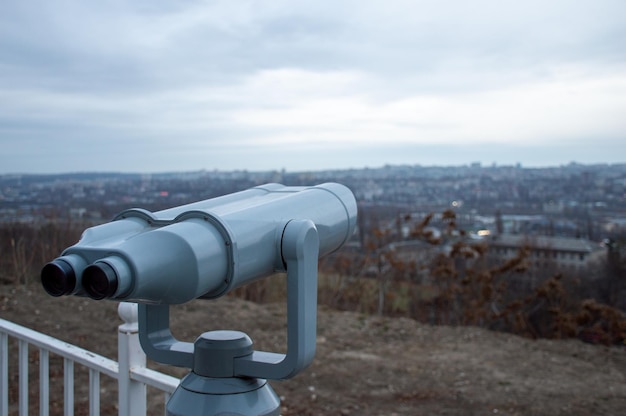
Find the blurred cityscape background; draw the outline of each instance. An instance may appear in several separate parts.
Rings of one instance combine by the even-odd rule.
[[[77,240],[85,227],[111,220],[119,212],[133,206],[154,211],[234,192],[269,182],[278,182],[287,185],[310,185],[332,181],[344,184],[354,192],[359,205],[359,225],[352,242],[339,253],[321,263],[329,272],[347,275],[352,279],[363,277],[379,283],[371,307],[357,306],[373,311],[414,315],[406,302],[395,297],[396,307],[390,304],[388,293],[397,282],[408,282],[420,290],[420,299],[430,302],[441,294],[442,289],[433,288],[436,256],[446,254],[453,263],[455,277],[462,280],[468,266],[479,267],[476,258],[481,257],[481,270],[493,270],[494,265],[509,262],[523,254],[523,267],[518,265],[515,273],[500,273],[517,298],[532,293],[551,277],[564,274],[573,278],[581,299],[589,297],[616,308],[626,310],[623,268],[626,239],[626,164],[585,165],[574,163],[558,167],[526,168],[520,165],[505,166],[473,164],[463,166],[427,166],[389,165],[378,168],[299,172],[275,171],[206,171],[140,174],[108,173],[74,173],[50,175],[0,175],[0,221],[5,237],[2,241],[5,266],[0,278],[7,282],[32,280],[39,267]],[[452,251],[460,243],[472,249],[486,246],[480,253],[465,253],[462,259]],[[422,310],[422,319],[438,320]]]
[[[103,173],[75,173],[48,175],[0,175],[0,223],[42,223],[53,221],[105,222],[111,219],[118,212],[131,206],[157,210],[214,197],[270,182],[278,182],[287,185],[309,185],[331,181],[340,182],[352,189],[364,214],[374,211],[379,219],[394,217],[398,214],[438,212],[448,209],[455,210],[465,230],[483,237],[494,232],[585,239],[599,243],[609,238],[618,239],[626,233],[626,164],[584,165],[573,163],[564,166],[541,168],[525,168],[521,166],[485,166],[476,163],[466,166],[437,167],[389,165],[379,168],[301,172],[271,171],[207,171],[143,174]],[[502,228],[498,230],[498,216]]]

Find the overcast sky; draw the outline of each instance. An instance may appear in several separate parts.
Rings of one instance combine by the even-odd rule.
[[[199,170],[315,170],[331,168],[374,167],[390,164],[456,165],[474,162],[539,166],[570,163],[626,162],[626,0],[533,0],[281,1],[114,0],[110,1],[0,1],[0,173],[41,173],[87,171],[155,172]]]

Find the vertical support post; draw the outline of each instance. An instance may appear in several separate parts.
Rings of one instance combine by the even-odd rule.
[[[19,388],[19,416],[28,416],[28,383],[29,379],[28,364],[28,343],[23,340],[19,340]]]
[[[40,416],[49,416],[49,351],[41,347],[40,352],[40,363],[39,374],[40,396],[39,400],[40,404]]]
[[[118,329],[118,355],[119,369],[118,382],[119,416],[146,416],[146,385],[131,379],[131,369],[135,367],[146,367],[146,357],[142,349],[139,341],[138,320],[138,311],[137,304],[123,302],[119,304],[118,313],[124,324],[120,325]]]
[[[9,405],[8,400],[8,334],[0,331],[0,416],[8,416],[8,409]]]
[[[74,362],[69,358],[64,358],[64,416],[74,416]]]
[[[167,404],[171,397],[171,394],[167,392],[165,392],[164,395],[164,416],[167,416]]]
[[[89,416],[100,416],[100,373],[96,370],[90,367],[89,372]]]

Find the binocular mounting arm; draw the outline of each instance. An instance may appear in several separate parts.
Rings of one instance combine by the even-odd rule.
[[[309,220],[292,220],[287,223],[283,231],[281,242],[281,253],[287,273],[287,353],[283,354],[242,349],[246,354],[238,356],[236,352],[232,357],[232,363],[223,363],[222,346],[216,346],[216,365],[220,367],[220,374],[224,374],[224,365],[228,377],[248,377],[281,380],[291,378],[311,363],[315,354],[316,344],[317,308],[317,269],[319,249],[319,238],[315,224]],[[147,356],[158,362],[196,370],[199,361],[204,365],[211,365],[210,353],[204,343],[201,353],[206,355],[201,359],[194,359],[194,354],[198,353],[193,343],[179,341],[171,333],[169,323],[169,305],[139,304],[138,313],[140,342]]]

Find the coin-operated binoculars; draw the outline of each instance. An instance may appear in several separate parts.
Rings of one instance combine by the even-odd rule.
[[[66,249],[61,256],[44,266],[41,275],[43,287],[52,296],[74,295],[139,303],[139,338],[146,355],[158,362],[192,369],[182,381],[167,403],[167,415],[279,415],[280,401],[265,379],[282,380],[292,377],[310,364],[314,356],[316,343],[317,269],[318,258],[339,248],[351,237],[356,225],[357,207],[353,194],[343,184],[327,183],[311,187],[290,187],[277,184],[269,184],[224,196],[152,213],[142,209],[130,209],[119,214],[112,222],[87,229],[77,244]],[[255,351],[251,340],[245,333],[229,330],[205,332],[193,343],[179,341],[170,332],[168,307],[198,298],[215,299],[235,288],[270,275],[276,272],[287,272],[287,354]]]

